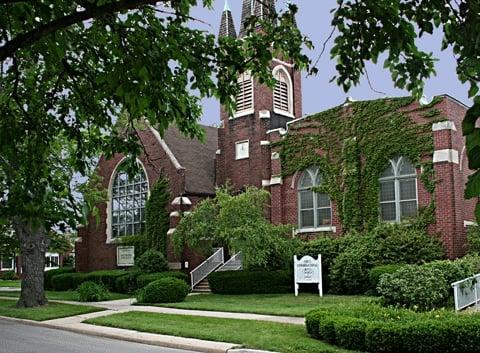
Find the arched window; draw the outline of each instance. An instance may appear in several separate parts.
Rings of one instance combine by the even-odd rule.
[[[238,92],[236,98],[236,114],[247,113],[254,109],[253,102],[253,80],[250,73],[246,72],[239,76],[237,82],[238,88]]]
[[[325,226],[331,226],[332,222],[332,213],[330,197],[324,193],[319,193],[312,191],[312,187],[321,186],[322,180],[319,169],[316,167],[311,167],[304,171],[298,185],[298,189],[299,229],[313,229]]]
[[[145,173],[141,166],[135,177],[131,178],[120,166],[113,180],[111,192],[111,238],[127,235],[137,235],[143,233],[145,222],[145,204],[147,199],[148,189],[148,185]]]
[[[274,69],[275,87],[274,85],[273,97],[274,111],[281,114],[284,113],[293,114],[292,90],[292,86],[291,79],[287,71],[282,66],[278,66]]]
[[[380,218],[384,221],[397,222],[417,216],[418,206],[416,169],[408,159],[401,157],[397,157],[389,161],[389,165],[381,175],[379,179],[380,185]]]

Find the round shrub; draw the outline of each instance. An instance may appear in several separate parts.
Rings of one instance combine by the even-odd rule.
[[[370,287],[369,294],[375,295],[379,295],[376,289],[378,285],[380,279],[382,275],[386,274],[390,274],[395,272],[402,267],[406,265],[402,264],[387,264],[389,265],[384,265],[376,266],[370,270],[368,275],[370,284]]]
[[[183,301],[189,292],[190,288],[184,281],[176,278],[164,278],[153,282],[149,284],[138,292],[137,299],[138,303],[166,303],[179,302]]]
[[[168,263],[165,257],[162,252],[154,250],[148,250],[142,255],[137,259],[135,260],[135,264],[141,272],[148,273],[163,272],[168,270]]]
[[[79,301],[84,302],[95,302],[107,300],[111,297],[106,287],[102,284],[97,283],[88,281],[81,284],[77,289]]]
[[[380,279],[379,284],[377,289],[386,305],[396,305],[418,310],[428,310],[443,306],[446,302],[450,293],[445,286],[446,281],[444,275],[440,270],[423,266],[409,265],[401,268],[392,274],[384,274]]]
[[[257,294],[280,293],[287,293],[292,291],[293,276],[290,272],[285,270],[269,271],[233,271],[215,272],[209,275],[208,279],[212,292],[216,294]]]
[[[145,274],[141,274],[137,277],[136,281],[136,285],[137,289],[142,288],[143,288],[148,285],[148,284],[160,279],[167,278],[176,278],[182,280],[186,283],[188,284],[188,277],[185,273],[177,271],[168,271],[166,272],[153,273]]]

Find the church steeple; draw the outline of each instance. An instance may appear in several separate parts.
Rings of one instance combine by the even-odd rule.
[[[229,37],[236,38],[237,36],[236,32],[233,18],[231,10],[228,3],[228,0],[225,0],[225,4],[224,9],[222,15],[219,32],[219,37],[224,37],[228,36]]]
[[[264,20],[268,15],[275,11],[275,0],[243,0],[242,14],[239,37],[243,37],[246,33],[246,22],[249,17],[254,16]]]

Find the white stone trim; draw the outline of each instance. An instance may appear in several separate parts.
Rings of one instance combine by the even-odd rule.
[[[297,229],[295,232],[295,234],[309,233],[324,232],[331,232],[336,233],[336,227],[334,226],[321,226],[323,227],[311,228],[307,228]]]
[[[459,154],[457,150],[451,149],[442,149],[444,150],[440,150],[434,151],[433,159],[433,163],[449,162],[452,163],[459,164]]]
[[[437,122],[439,123],[434,123],[432,126],[432,131],[437,131],[448,130],[457,131],[455,124],[453,121],[447,120],[448,121]]]
[[[462,150],[460,154],[460,171],[463,171],[464,166],[464,162],[465,158],[464,158],[466,150],[466,146],[463,146]],[[467,167],[468,169],[468,164]]]
[[[282,177],[280,176],[272,176],[270,180],[270,185],[277,185],[282,184],[283,180],[282,182]]]
[[[171,204],[174,205],[185,205],[189,206],[192,205],[191,200],[187,197],[176,197],[172,202]]]
[[[273,58],[272,61],[275,62],[276,62],[288,67],[294,67],[294,65],[290,63],[288,63],[277,58]]]
[[[266,140],[262,140],[261,142],[260,140],[260,145],[263,146],[268,146],[270,145],[270,141]]]
[[[83,239],[83,237],[76,237],[75,239],[75,243],[82,243]]]
[[[260,110],[259,113],[259,118],[262,119],[267,119],[271,118],[271,115],[269,110]]]
[[[276,129],[272,129],[267,131],[266,133],[268,134],[272,133],[277,132],[281,135],[284,135],[288,132],[283,128],[278,128]]]
[[[221,149],[217,149],[216,151],[216,155],[220,155],[221,153]]]
[[[280,156],[279,152],[272,152],[271,155],[271,160],[276,160],[280,158]]]
[[[234,119],[249,115],[254,114],[255,111],[254,108],[249,108],[251,109],[241,111],[237,113],[236,113],[229,119]]]
[[[172,218],[175,217],[180,217],[180,213],[177,211],[172,211],[169,216]]]
[[[472,221],[464,220],[464,227],[474,226],[478,226],[478,224],[476,222]]]
[[[176,169],[184,169],[174,155],[166,143],[161,137],[158,131],[152,127],[150,127],[151,132],[152,132],[157,139],[159,143],[171,161]]]
[[[192,213],[190,211],[186,211],[182,213],[185,215],[189,215]]]
[[[274,102],[273,105],[273,111],[277,114],[283,115],[291,118],[295,119],[294,114],[293,116],[294,110],[294,95],[293,82],[289,72],[283,65],[278,65],[273,68],[272,72],[272,76],[276,79],[279,72],[283,72],[283,73],[287,79],[287,83],[288,105],[289,110],[288,111],[276,108],[275,107],[275,90],[272,90],[272,97]]]
[[[268,179],[264,180],[262,180],[262,187],[266,187],[270,186],[270,180]]]
[[[167,235],[171,235],[175,232],[176,228],[170,228],[167,233]]]

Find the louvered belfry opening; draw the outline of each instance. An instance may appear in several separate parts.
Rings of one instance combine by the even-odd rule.
[[[279,70],[275,76],[276,82],[274,88],[274,108],[280,110],[287,112],[290,112],[291,108],[290,106],[289,87],[289,82],[285,72]]]
[[[236,111],[237,113],[253,109],[253,81],[251,75],[248,73],[243,73],[239,78],[237,82],[239,90],[236,97]]]

